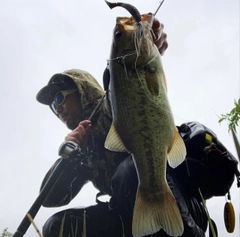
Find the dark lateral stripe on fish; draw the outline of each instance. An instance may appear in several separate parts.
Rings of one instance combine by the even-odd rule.
[[[157,184],[156,176],[155,171],[156,173],[155,166],[153,159],[151,159],[149,158],[153,156],[151,149],[146,149],[146,151],[145,155],[147,163],[149,177],[149,191],[150,193],[154,193],[158,185],[153,185],[156,184]],[[152,141],[150,140],[148,135],[144,135],[144,133],[142,133],[143,139],[144,137],[144,142],[143,146],[147,148]],[[148,124],[147,123],[147,121],[143,121],[146,119],[142,119],[141,122],[145,124]],[[148,129],[148,125],[147,125],[146,126],[144,130],[146,130]],[[143,118],[145,117],[140,117]]]

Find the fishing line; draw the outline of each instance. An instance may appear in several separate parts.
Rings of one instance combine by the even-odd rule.
[[[139,37],[138,38],[139,34],[140,33],[136,32],[140,30],[137,28],[136,27],[134,34],[135,47],[137,52],[137,57],[135,63],[135,68],[134,68],[138,78],[141,84],[142,88],[146,95],[149,99],[149,100],[153,102],[157,101],[155,100],[150,96],[148,90],[147,92],[146,87],[143,82],[140,78],[139,73],[138,75],[137,62],[138,58],[140,54],[140,47],[142,46],[142,42],[144,39],[152,41],[152,42],[154,48],[154,45],[152,37],[147,37],[145,33],[145,31],[143,31],[143,34]],[[157,56],[151,59],[145,64],[141,66],[141,69],[143,69],[153,61]],[[152,26],[147,22],[145,23],[149,24],[145,26],[149,28]],[[147,51],[150,51],[150,47],[147,43],[148,48]]]
[[[135,63],[135,71],[140,82],[143,90],[148,98],[148,99],[154,103],[159,104],[155,102],[157,102],[159,98],[159,96],[157,96],[153,98],[150,94],[148,90],[145,88],[147,88],[146,81],[145,83],[141,80],[138,72],[137,63],[138,58],[140,54],[140,47],[142,46],[142,42],[145,38],[146,42],[148,40],[152,42],[152,45],[148,44],[147,45],[148,48],[145,50],[149,52],[149,56],[150,54],[151,46],[152,48],[156,47],[154,44],[152,34],[146,34],[145,32],[145,28],[150,29],[151,32],[153,32],[152,28],[151,30],[152,25],[150,23],[146,22],[146,25],[143,31],[143,34],[139,36],[139,32],[137,32],[141,29],[137,28],[135,29],[134,36],[135,46],[137,53],[137,57]],[[158,56],[158,54],[152,58],[146,63],[143,65],[142,65],[140,69],[143,69],[156,59]],[[167,113],[172,114],[172,111],[166,110],[164,111]],[[158,9],[160,8],[164,0],[163,0],[160,5]],[[154,13],[156,14],[158,10]],[[161,83],[162,83],[161,79],[160,82]],[[167,100],[168,102],[168,99]]]
[[[123,59],[123,65],[125,73],[127,80],[129,80],[128,75],[126,64],[125,60],[125,56]]]
[[[132,52],[134,53],[130,53],[125,55],[110,59],[107,59],[107,62],[114,61],[116,60],[122,63],[122,60],[129,56],[131,56],[137,54],[136,52]]]

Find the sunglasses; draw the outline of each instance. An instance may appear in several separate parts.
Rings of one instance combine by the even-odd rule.
[[[62,105],[64,103],[66,96],[73,93],[77,91],[77,89],[71,89],[73,90],[68,90],[60,91],[57,93],[56,94],[52,103],[51,102],[51,107],[56,114],[57,114],[57,109],[56,105]]]

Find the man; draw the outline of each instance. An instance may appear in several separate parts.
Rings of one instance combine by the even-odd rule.
[[[131,155],[124,153],[116,153],[109,151],[104,148],[105,139],[111,124],[111,112],[106,98],[103,99],[104,91],[94,78],[88,73],[81,70],[74,69],[53,75],[47,86],[40,90],[37,96],[38,101],[49,106],[58,118],[72,130],[65,138],[66,143],[62,146],[78,144],[82,150],[69,158],[69,162],[59,179],[47,196],[43,204],[45,207],[54,207],[68,204],[77,194],[86,182],[91,181],[101,194],[107,194],[111,196],[110,203],[102,203],[100,202],[96,205],[81,209],[70,209],[57,213],[48,219],[43,228],[43,234],[45,237],[66,236],[81,236],[83,231],[83,219],[86,218],[86,229],[87,235],[92,237],[96,236],[113,237],[132,236],[131,226],[132,222],[132,214],[138,181],[136,172]],[[207,220],[204,209],[199,202],[194,203],[194,197],[183,197],[180,187],[170,169],[166,172],[169,185],[172,190],[175,197],[181,213],[184,225],[184,232],[183,236],[204,236],[204,231],[206,230]],[[162,31],[164,26],[155,19],[153,23],[153,30],[155,34],[154,42],[157,46],[162,55],[167,48],[166,35]],[[201,211],[201,216],[198,216],[187,207],[192,205]],[[43,185],[51,174],[53,170],[59,162],[58,159],[44,179]],[[99,108],[89,121],[90,116],[100,101],[102,101]],[[169,236],[162,230],[157,233],[153,236]],[[193,217],[195,214],[195,221]]]

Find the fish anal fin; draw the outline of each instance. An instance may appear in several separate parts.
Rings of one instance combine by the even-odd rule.
[[[127,152],[127,150],[124,145],[115,128],[114,124],[112,122],[112,124],[109,131],[104,145],[106,149],[111,150],[109,151],[122,152]]]
[[[157,232],[162,228],[168,235],[173,236],[181,236],[184,229],[182,219],[175,199],[169,187],[166,182],[166,192],[160,193],[156,199],[156,194],[154,194],[155,200],[146,199],[146,193],[141,192],[141,189],[138,190],[135,203],[133,219],[132,228],[133,236],[136,237],[144,236],[153,234]]]
[[[185,144],[176,127],[175,132],[175,134],[171,149],[170,150],[168,153],[168,164],[173,168],[175,168],[182,163],[185,159],[186,153],[186,149]]]

